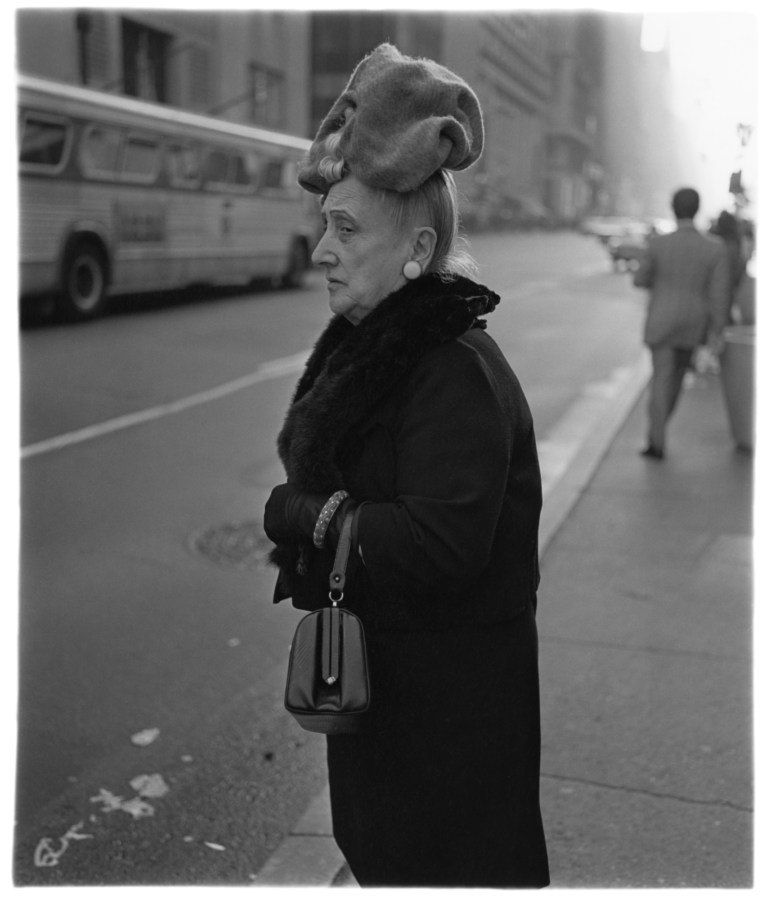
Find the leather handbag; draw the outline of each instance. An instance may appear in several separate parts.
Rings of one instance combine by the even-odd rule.
[[[299,622],[291,645],[285,694],[285,707],[304,730],[326,734],[349,734],[361,730],[370,704],[370,688],[365,637],[361,620],[354,614],[340,607],[344,596],[345,576],[350,549],[353,512],[347,512],[343,521],[332,571],[329,578],[331,606],[311,612]]]

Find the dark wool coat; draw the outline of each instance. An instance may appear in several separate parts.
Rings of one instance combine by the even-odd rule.
[[[340,318],[333,319],[317,343],[297,388],[278,442],[289,482],[311,493],[330,493],[344,487],[361,506],[357,533],[358,553],[351,560],[343,605],[361,617],[367,637],[373,698],[368,727],[362,734],[327,738],[334,835],[361,885],[434,886],[542,886],[548,883],[548,866],[539,806],[540,726],[535,618],[541,485],[531,414],[517,379],[479,317],[494,311],[498,296],[463,277],[448,284],[426,275],[385,298],[357,327]],[[280,568],[275,601],[291,596],[298,609],[314,609],[326,604],[333,549],[320,551],[307,544],[276,547],[271,558]]]

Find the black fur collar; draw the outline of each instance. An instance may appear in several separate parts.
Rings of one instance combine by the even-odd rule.
[[[340,316],[332,319],[317,342],[297,386],[278,440],[279,455],[286,469],[288,481],[311,493],[331,493],[346,486],[337,461],[338,451],[350,429],[361,423],[397,382],[413,368],[428,351],[463,334],[472,327],[486,327],[479,317],[493,311],[501,298],[485,287],[462,277],[446,282],[434,275],[428,275],[411,282],[388,296],[356,327]]]

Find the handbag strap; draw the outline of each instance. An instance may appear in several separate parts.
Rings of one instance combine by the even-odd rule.
[[[329,577],[329,597],[334,607],[343,600],[347,564],[352,541],[352,527],[355,510],[348,510],[345,514],[338,541],[333,567]]]

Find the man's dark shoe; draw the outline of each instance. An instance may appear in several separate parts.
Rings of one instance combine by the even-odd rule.
[[[664,459],[664,451],[651,445],[640,451],[641,456],[660,461]]]

